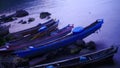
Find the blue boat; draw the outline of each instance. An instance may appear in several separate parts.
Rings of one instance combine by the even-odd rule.
[[[57,27],[59,23],[59,20],[58,20],[54,22],[48,26],[44,26],[39,29],[39,32],[33,35],[27,36],[28,37],[23,37],[23,38],[15,41],[7,44],[8,45],[2,46],[0,48],[0,53],[4,53],[2,52],[6,53],[4,52],[9,52],[20,49],[24,47],[30,46],[31,44],[31,46],[35,43],[37,42],[38,43],[43,39],[45,39],[43,38],[49,36],[50,33],[57,30]],[[34,40],[34,41],[33,42],[33,40]]]
[[[46,42],[56,40],[56,39],[64,36],[68,34],[73,30],[71,29],[75,26],[68,24],[70,25],[68,25],[61,29],[59,29],[50,33],[50,35],[47,35],[43,37],[32,40],[28,40],[24,39],[20,41],[24,43],[17,45],[9,45],[9,48],[5,47],[7,46],[1,47],[0,48],[0,53],[5,52],[3,53],[7,52],[11,52],[12,51],[26,49],[28,46],[28,48],[31,47],[40,47],[36,45],[39,44],[45,44]],[[53,29],[57,28],[55,27],[54,26],[58,25],[58,22],[55,23],[55,24],[50,27],[53,27],[55,28],[51,28]],[[19,42],[18,40],[17,44]],[[48,30],[47,29],[47,31],[48,31]],[[26,41],[26,42],[25,43],[25,41]]]
[[[61,47],[64,47],[75,42],[79,39],[81,39],[81,40],[90,35],[99,29],[100,29],[103,23],[103,19],[99,19],[95,21],[95,22],[88,26],[82,29],[78,29],[81,31],[77,32],[75,31],[74,33],[74,30],[72,34],[71,32],[71,34],[64,37],[62,37],[54,41],[50,41],[50,42],[43,45],[40,45],[40,47],[28,49],[27,50],[17,51],[12,54],[14,54],[22,58],[30,58],[43,54],[51,51],[56,50]]]

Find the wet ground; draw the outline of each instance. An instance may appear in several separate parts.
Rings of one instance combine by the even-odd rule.
[[[75,26],[82,26],[84,27],[90,24],[96,20],[97,19],[104,19],[104,23],[102,27],[98,33],[95,33],[84,39],[86,42],[91,40],[95,41],[98,45],[97,48],[99,49],[108,47],[112,45],[120,46],[120,32],[119,28],[120,22],[119,24],[120,19],[118,18],[120,18],[119,11],[120,13],[120,8],[119,6],[120,0],[86,0],[18,0],[0,0],[0,15],[4,14],[8,14],[14,12],[15,10],[24,9],[28,11],[34,17],[38,17],[33,15],[35,14],[39,14],[40,12],[47,11],[51,13],[52,13],[52,17],[59,19],[60,19],[61,24],[60,22],[59,27],[60,28],[68,24],[75,24]],[[119,67],[120,61],[119,59],[120,55],[120,49],[117,54],[114,57],[114,63],[113,67]],[[18,30],[17,28],[15,29],[11,29],[11,31]],[[24,27],[19,27],[19,29],[20,29]],[[110,67],[112,66],[107,65]],[[29,25],[26,26],[29,27]]]

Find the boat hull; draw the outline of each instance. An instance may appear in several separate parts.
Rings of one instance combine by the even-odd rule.
[[[34,27],[24,30],[18,32],[7,34],[9,35],[5,36],[6,40],[8,40],[10,42],[14,42],[25,37],[25,36],[30,35],[28,36],[38,33],[38,29],[42,27],[43,25],[48,26],[50,25],[55,21],[52,19],[50,20],[49,21],[42,24],[40,24]]]
[[[50,66],[53,66],[57,68],[69,68],[77,66],[82,67],[86,65],[92,64],[96,64],[104,61],[108,61],[112,59],[115,53],[117,52],[118,48],[119,47],[113,46],[114,47],[105,48],[107,49],[102,49],[102,50],[91,53],[84,54],[82,55],[78,55],[80,54],[70,57],[69,55],[67,59],[66,58],[62,60],[56,61],[45,63],[34,66],[34,68],[38,68],[38,67],[42,68]],[[85,57],[88,59],[81,59],[81,57]],[[56,59],[58,60],[60,58]]]
[[[40,46],[40,47],[30,49],[21,51],[14,52],[13,54],[15,54],[20,57],[24,58],[28,58],[36,56],[42,54],[55,50],[56,50],[61,47],[65,47],[65,46],[75,42],[76,40],[81,39],[81,40],[93,33],[97,30],[100,29],[103,23],[103,20],[97,20],[97,21],[85,28],[84,30],[77,34],[73,34],[63,37],[51,42],[46,44],[45,46],[45,44]]]
[[[6,47],[7,46],[0,47],[0,52],[7,52],[15,50],[20,49],[24,47],[30,46],[31,44],[31,46],[34,45],[35,45],[35,43],[33,44],[32,42],[36,42],[36,40],[38,44],[40,41],[41,40],[45,38],[42,36],[46,36],[45,37],[49,35],[52,31],[56,30],[58,25],[59,21],[57,21],[52,24],[50,25],[52,26],[50,26],[46,29],[43,31],[28,37],[25,37],[18,41],[12,43]],[[37,40],[37,38],[38,38],[38,39]],[[6,49],[6,50],[5,51],[5,49]]]

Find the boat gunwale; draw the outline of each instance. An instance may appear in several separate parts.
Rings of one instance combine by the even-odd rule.
[[[43,67],[43,66],[54,65],[54,64],[58,64],[64,62],[70,61],[79,58],[80,56],[78,56],[71,59],[67,59],[62,61],[54,61],[54,62],[45,63],[45,64],[37,65],[30,68],[33,68],[33,67]],[[89,56],[94,54],[96,54],[100,52],[108,51],[107,50],[112,48],[113,50],[111,51],[110,56],[112,56],[115,51],[118,50],[118,47],[115,46],[114,47],[109,47],[109,48],[107,48],[95,52],[97,52],[89,53],[89,54],[81,55],[81,56]],[[94,59],[85,61],[87,62],[87,61],[93,61]],[[85,62],[80,62],[80,63],[78,63],[79,65],[80,63],[85,63]],[[101,57],[103,57],[102,55],[101,57],[98,58],[100,58],[103,59],[103,58],[101,58]],[[104,59],[106,55],[104,55]],[[108,54],[107,55],[108,55]],[[108,56],[109,57],[109,56]]]

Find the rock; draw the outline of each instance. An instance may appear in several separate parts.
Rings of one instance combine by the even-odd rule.
[[[29,13],[25,10],[20,10],[16,11],[17,12],[13,15],[16,17],[23,17],[29,15]]]
[[[85,48],[85,41],[83,40],[78,40],[75,42],[75,46],[76,45],[82,48]]]
[[[16,17],[23,17],[29,15],[29,13],[27,11],[23,10],[17,10],[19,11],[15,11],[17,12],[13,14],[7,16],[5,15],[0,16],[0,22],[4,22],[2,23],[13,21],[17,19]]]
[[[0,37],[0,46],[5,45],[6,40],[2,37]]]
[[[40,18],[43,19],[47,17],[50,18],[49,16],[52,14],[48,12],[41,12],[40,14]]]
[[[28,21],[29,23],[34,21],[36,19],[34,18],[29,18]]]
[[[87,43],[86,46],[87,49],[92,50],[96,49],[96,47],[94,46],[96,46],[95,42],[91,41]]]
[[[26,24],[28,22],[24,21],[20,24]]]
[[[24,21],[22,20],[21,20],[17,23],[22,23]]]
[[[1,22],[9,22],[15,20],[13,17],[14,16],[9,15],[11,16],[8,16],[1,18]]]
[[[6,17],[6,15],[1,15],[0,18],[1,19]]]
[[[80,52],[82,48],[78,47],[71,49],[70,52],[72,54],[76,54]]]
[[[21,20],[17,23],[25,24],[28,22]]]

